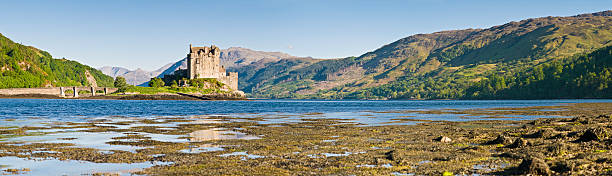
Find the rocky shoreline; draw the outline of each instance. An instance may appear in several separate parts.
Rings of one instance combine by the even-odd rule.
[[[111,95],[89,96],[84,96],[76,98],[70,97],[61,97],[53,95],[37,94],[21,94],[19,95],[0,95],[0,99],[95,99],[118,100],[248,100],[244,97],[240,97],[228,95],[203,95],[191,96],[187,94],[182,95],[180,94],[155,94],[151,95],[143,94],[137,94],[115,95]]]
[[[153,166],[134,173],[148,175],[456,175],[608,175],[612,174],[612,103],[580,103],[554,106],[482,109],[449,109],[414,111],[422,114],[443,115],[462,114],[491,117],[491,120],[468,121],[461,122],[417,120],[406,116],[393,119],[397,122],[416,122],[416,125],[399,125],[391,123],[383,126],[364,126],[358,123],[348,123],[346,119],[320,118],[320,113],[299,114],[280,118],[299,118],[299,122],[258,123],[279,117],[257,116],[253,117],[205,116],[187,118],[169,117],[159,117],[143,119],[131,119],[123,117],[111,117],[84,122],[54,123],[46,127],[3,127],[0,131],[4,139],[27,135],[45,135],[28,132],[38,130],[71,130],[90,134],[119,134],[104,143],[113,146],[127,146],[136,147],[134,151],[110,150],[110,152],[94,148],[79,147],[69,143],[23,143],[0,139],[0,157],[51,158],[62,160],[75,160],[99,163],[122,163],[163,162],[171,164]],[[564,116],[559,118],[546,118],[518,121],[494,120],[503,116],[527,116],[531,115]],[[154,137],[160,135],[183,136],[174,141]],[[6,173],[25,172],[32,168],[21,168],[22,170],[2,170]],[[79,137],[75,135],[71,138],[61,138],[67,142]],[[373,112],[381,115],[393,112]],[[193,150],[200,148],[204,151]]]

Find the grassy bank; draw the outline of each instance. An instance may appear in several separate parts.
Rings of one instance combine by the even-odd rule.
[[[174,88],[166,86],[164,87],[145,87],[135,86],[131,86],[124,92],[131,93],[135,93],[149,95],[158,94],[171,93],[169,94],[184,93],[190,94],[197,93],[203,94],[220,93],[230,93],[230,92],[219,90],[221,89],[209,89],[205,88],[189,87],[176,87]],[[116,93],[114,94],[118,94],[120,93]]]

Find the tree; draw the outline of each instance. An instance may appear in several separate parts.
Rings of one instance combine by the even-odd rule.
[[[126,81],[125,78],[121,77],[116,77],[115,82],[114,80],[114,85],[117,89],[118,87],[118,92],[125,92],[129,86]]]
[[[160,88],[158,87],[163,87],[165,85],[164,81],[160,78],[151,78],[151,80],[149,82],[149,86],[151,87]]]
[[[173,80],[170,86],[173,88],[177,88],[178,86],[178,84],[176,80]]]

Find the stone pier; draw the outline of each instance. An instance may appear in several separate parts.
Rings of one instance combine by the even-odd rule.
[[[78,96],[78,91],[77,87],[73,87],[73,95],[74,93],[73,97],[77,98]]]
[[[60,87],[60,97],[65,97],[65,88],[64,87]]]

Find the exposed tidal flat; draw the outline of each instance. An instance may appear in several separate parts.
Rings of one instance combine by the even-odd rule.
[[[16,174],[33,175],[78,175],[82,174],[101,175],[128,175],[132,174],[151,175],[434,175],[438,174],[481,175],[531,174],[552,175],[612,175],[612,100],[446,101],[299,101],[268,100],[260,101],[160,101],[6,99],[0,102],[0,173],[10,175]]]

